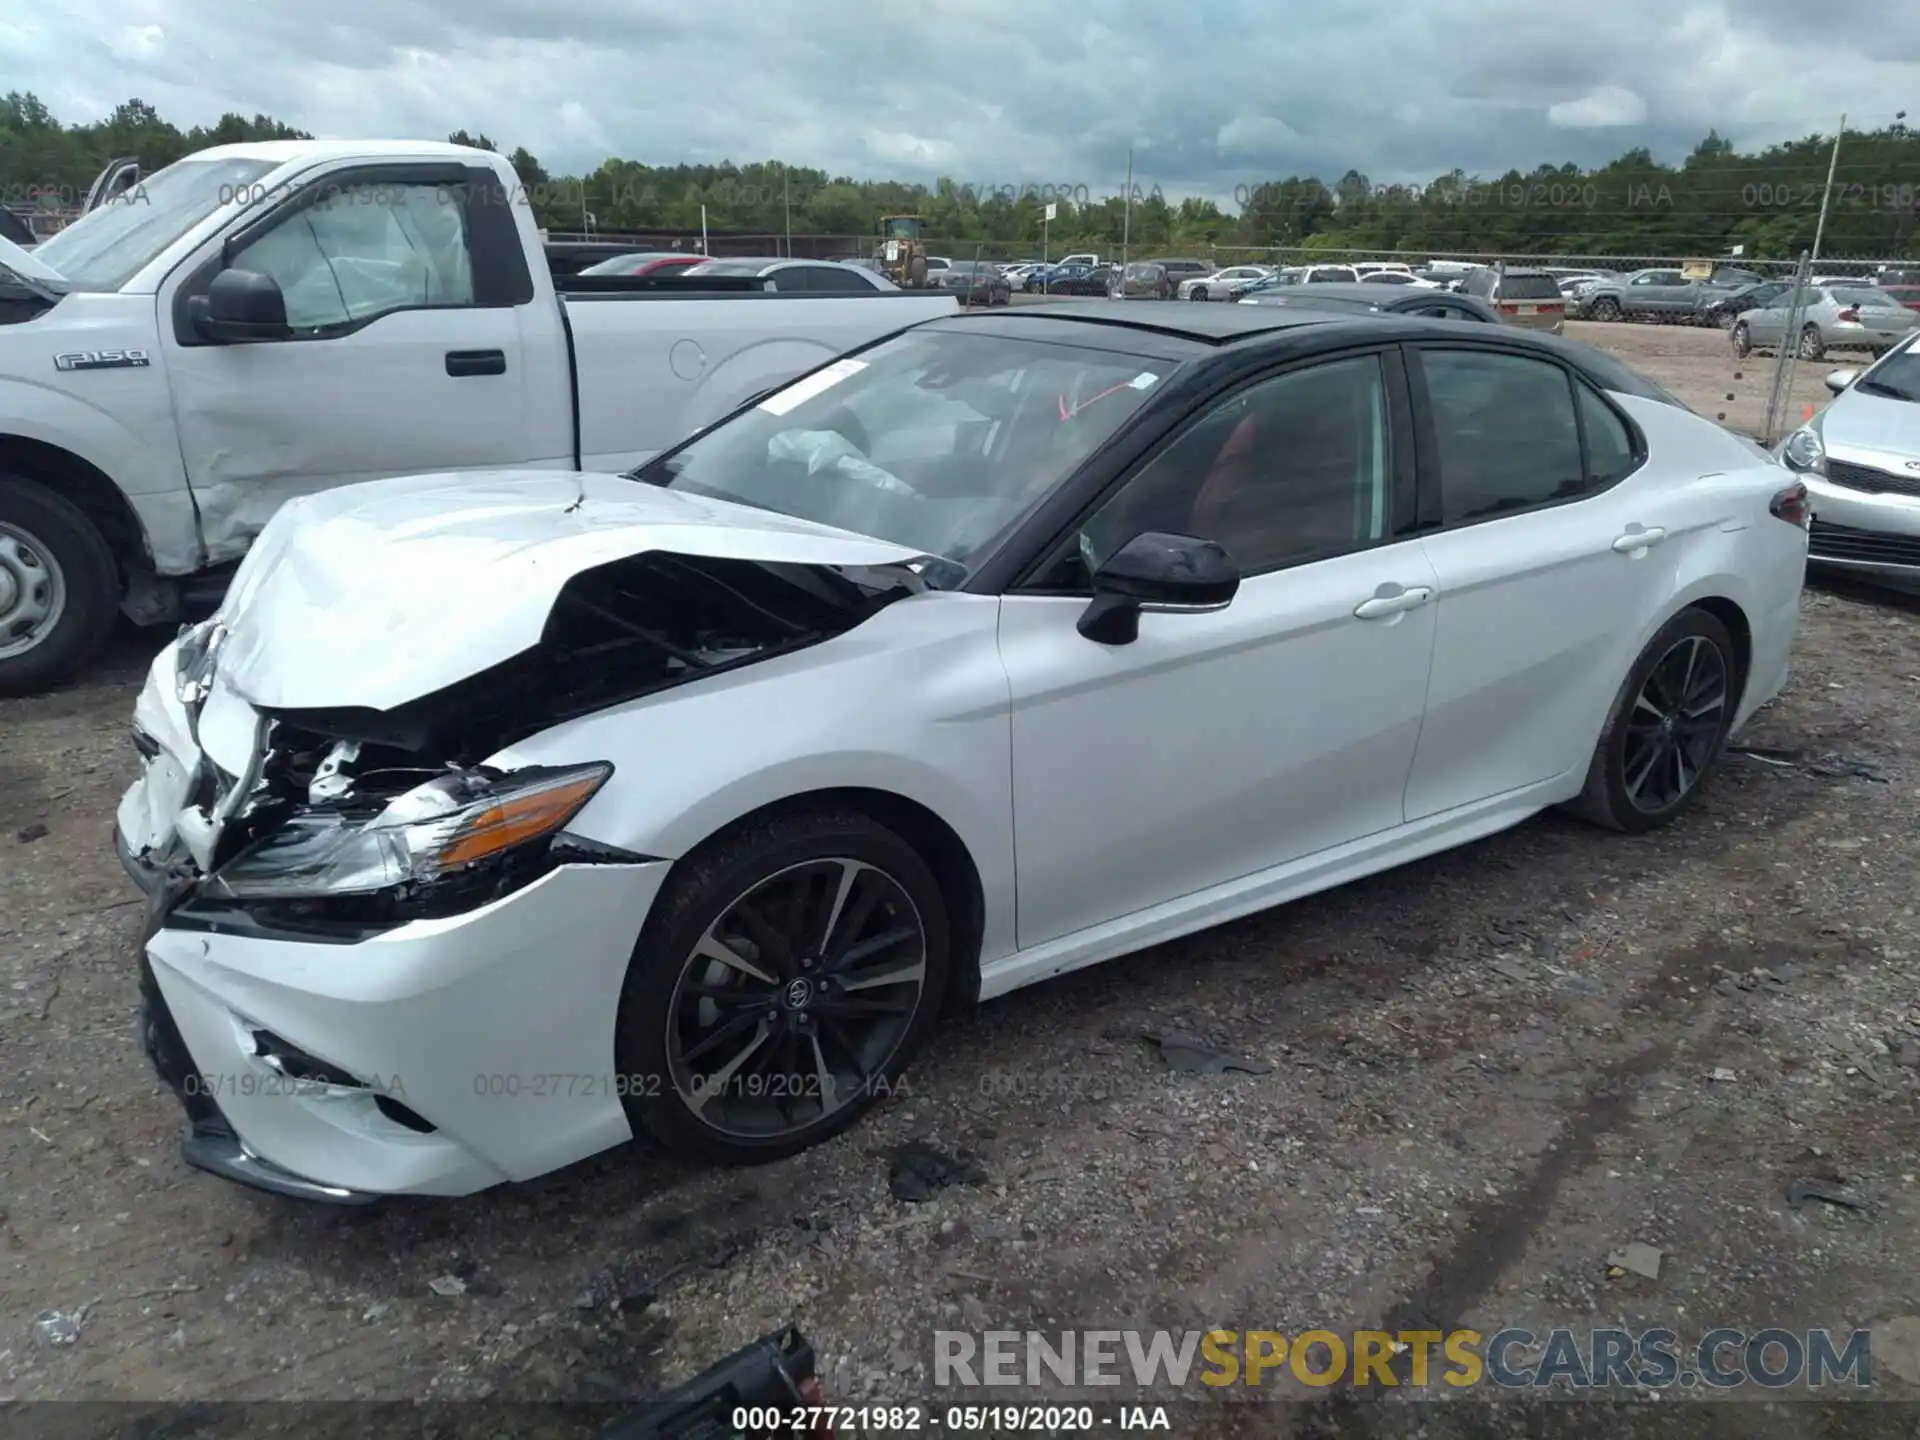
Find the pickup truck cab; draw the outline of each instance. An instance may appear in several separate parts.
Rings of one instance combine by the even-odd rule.
[[[196,577],[215,586],[287,498],[375,477],[481,468],[629,469],[750,400],[860,345],[959,308],[952,296],[900,292],[779,294],[752,277],[553,277],[518,180],[502,156],[438,142],[281,141],[209,148],[151,175],[29,252],[0,240],[0,694],[39,691],[73,673],[105,636],[117,609],[144,624],[173,620]]]

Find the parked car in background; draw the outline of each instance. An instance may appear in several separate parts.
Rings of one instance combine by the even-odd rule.
[[[959,261],[933,274],[932,284],[939,290],[952,293],[966,305],[1010,305],[1013,288],[1011,280],[990,261]]]
[[[1705,307],[1738,286],[1717,284],[1708,279],[1689,279],[1678,269],[1647,268],[1592,286],[1582,297],[1580,311],[1582,318],[1605,322],[1627,319],[1660,319],[1692,322],[1704,314]]]
[[[868,272],[833,265],[834,286],[766,295],[764,281],[729,275],[555,277],[523,186],[504,155],[429,141],[343,140],[245,143],[207,148],[140,179],[140,201],[101,206],[26,253],[0,240],[0,272],[12,272],[0,356],[0,693],[33,693],[70,677],[104,641],[119,614],[147,627],[177,622],[184,606],[218,598],[229,569],[288,500],[374,476],[510,467],[625,470],[792,376],[916,320],[953,313],[952,298],[899,293]]]
[[[926,267],[930,274],[950,267],[954,261],[947,257],[928,255],[926,259]]]
[[[1838,369],[1825,378],[1836,398],[1784,441],[1777,454],[1807,484],[1811,513],[1809,561],[1906,590],[1920,592],[1920,332],[1916,332],[1863,370]]]
[[[1739,287],[1722,295],[1710,295],[1703,297],[1702,321],[1730,331],[1739,315],[1754,309],[1766,306],[1791,288],[1791,282],[1784,280],[1769,280]]]
[[[1502,316],[1490,305],[1472,296],[1453,294],[1434,288],[1384,286],[1364,280],[1352,283],[1334,283],[1286,288],[1244,297],[1239,304],[1335,309],[1351,313],[1398,314],[1490,324],[1502,323]]]
[[[1100,256],[1092,252],[1075,252],[1062,257],[1059,264],[1065,267],[1084,267],[1089,269],[1097,267],[1103,263]]]
[[[1283,287],[1304,284],[1348,284],[1359,283],[1359,276],[1349,265],[1316,265],[1285,267],[1261,279],[1236,287],[1231,293],[1234,299]]]
[[[1255,283],[1274,274],[1272,267],[1257,265],[1238,265],[1223,268],[1204,275],[1181,280],[1177,288],[1177,298],[1193,301],[1214,302],[1229,300],[1236,286]]]
[[[701,264],[708,258],[697,253],[675,252],[642,252],[614,256],[587,266],[577,273],[586,276],[637,276],[667,273]]]
[[[1118,299],[1167,299],[1172,291],[1172,283],[1164,266],[1157,262],[1131,262],[1122,267],[1114,267],[1110,272],[1109,296]]]
[[[1545,330],[1556,334],[1563,333],[1566,303],[1559,287],[1550,275],[1535,269],[1484,267],[1468,275],[1460,293],[1492,306],[1506,322],[1524,328]]]
[[[1889,282],[1882,280],[1876,286],[1908,309],[1920,310],[1920,283],[1915,283],[1900,281]]]
[[[1108,296],[1116,283],[1116,267],[1109,264],[1090,267],[1076,266],[1053,279],[1049,286],[1051,293],[1066,296]]]
[[[1544,336],[1298,309],[1058,304],[929,322],[859,349],[721,420],[629,476],[481,470],[380,480],[294,502],[276,515],[219,613],[160,652],[134,707],[140,771],[119,807],[115,850],[152,899],[140,947],[141,1039],[193,1125],[185,1159],[279,1194],[353,1205],[383,1194],[458,1196],[552,1172],[640,1137],[701,1163],[770,1163],[841,1133],[897,1087],[944,1014],[1506,830],[1555,805],[1628,836],[1662,828],[1694,806],[1734,734],[1783,687],[1800,613],[1807,487],[1748,442]],[[475,1077],[628,1076],[631,1085],[476,1085]]]
[[[1443,289],[1437,282],[1415,276],[1405,270],[1392,270],[1376,269],[1360,274],[1359,279],[1360,283],[1397,286],[1421,289]]]
[[[883,274],[848,262],[774,257],[724,257],[704,260],[677,273],[692,278],[711,276],[756,278],[764,282],[764,288],[777,293],[862,293],[870,291],[899,289]]]
[[[1848,286],[1805,286],[1796,336],[1791,339],[1800,358],[1817,359],[1833,348],[1884,352],[1920,328],[1920,314],[1902,305],[1893,295],[1876,287],[1856,284]],[[1762,307],[1754,308],[1736,318],[1731,337],[1735,353],[1743,357],[1756,348],[1777,348],[1789,340],[1784,331],[1793,318],[1794,292],[1789,288]]]
[[[1193,258],[1177,257],[1171,258],[1157,257],[1151,262],[1160,265],[1165,272],[1168,280],[1167,293],[1161,298],[1174,298],[1183,281],[1208,276],[1217,268],[1212,262]]]
[[[1067,281],[1080,279],[1098,267],[1082,261],[1064,262],[1043,265],[1028,273],[1023,287],[1027,292],[1050,291]]]

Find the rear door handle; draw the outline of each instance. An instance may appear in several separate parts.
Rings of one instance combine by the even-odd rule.
[[[1392,587],[1383,585],[1380,593],[1360,604],[1354,611],[1355,617],[1367,620],[1383,619],[1403,613],[1428,603],[1434,594],[1430,586]]]
[[[1612,549],[1617,552],[1628,553],[1645,549],[1663,540],[1667,533],[1664,528],[1654,527],[1650,528],[1630,528],[1612,543]]]
[[[503,350],[483,350],[449,351],[445,357],[445,367],[447,375],[455,377],[505,374],[507,369],[506,357]]]

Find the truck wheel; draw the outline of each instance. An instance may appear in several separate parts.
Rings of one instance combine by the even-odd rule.
[[[55,491],[31,480],[0,473],[0,695],[36,694],[66,680],[105,641],[118,606],[121,583],[114,557],[104,537],[83,512]]]
[[[1622,312],[1618,301],[1611,297],[1603,296],[1594,302],[1591,308],[1591,315],[1594,320],[1601,322],[1615,322],[1620,320]]]
[[[907,288],[924,288],[927,281],[927,265],[924,257],[916,256],[909,264],[907,270]]]

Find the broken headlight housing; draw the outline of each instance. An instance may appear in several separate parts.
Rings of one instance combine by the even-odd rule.
[[[508,861],[560,832],[612,776],[611,764],[597,763],[572,767],[539,767],[497,774],[471,770],[453,771],[402,793],[371,817],[331,808],[300,811],[218,870],[201,888],[206,898],[240,903],[409,894]]]
[[[202,703],[208,696],[220,649],[228,634],[226,628],[215,619],[209,619],[182,629],[176,641],[176,695],[182,705],[191,707]]]

